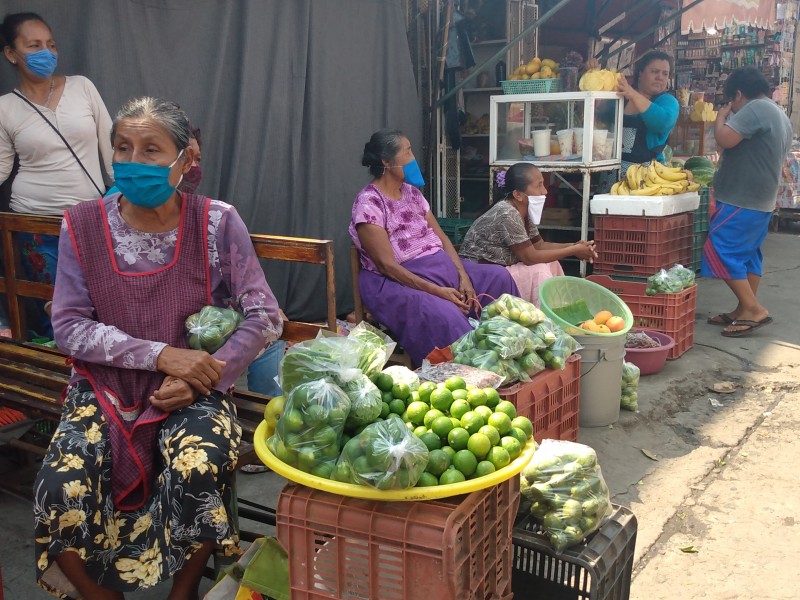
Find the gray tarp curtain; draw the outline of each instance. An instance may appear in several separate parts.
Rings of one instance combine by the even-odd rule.
[[[198,191],[235,205],[252,232],[331,239],[336,241],[337,310],[340,314],[352,308],[348,226],[354,194],[369,180],[366,168],[359,166],[363,146],[373,131],[387,125],[405,130],[419,152],[421,113],[406,37],[401,0],[0,0],[0,12],[35,11],[51,24],[59,48],[59,74],[84,74],[96,84],[112,116],[126,99],[140,95],[154,95],[177,101],[203,133],[203,180]],[[265,263],[268,280],[285,311],[294,319],[317,319],[325,315],[325,281],[322,267]],[[5,60],[0,67],[0,92],[9,92],[15,84],[15,74]]]

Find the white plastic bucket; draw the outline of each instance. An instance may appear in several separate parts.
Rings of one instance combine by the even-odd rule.
[[[583,348],[577,352],[581,355],[581,375],[579,423],[581,427],[595,427],[606,426],[619,420],[622,375],[626,336],[597,336],[572,334]]]

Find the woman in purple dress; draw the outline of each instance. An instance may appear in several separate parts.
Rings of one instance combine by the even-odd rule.
[[[66,391],[63,414],[36,481],[34,502],[37,579],[42,588],[62,598],[121,599],[124,593],[152,586],[172,576],[171,600],[197,599],[199,580],[215,543],[234,554],[238,551],[238,537],[230,503],[232,475],[236,465],[241,431],[229,393],[236,379],[264,346],[278,337],[282,329],[277,303],[267,283],[244,224],[232,205],[175,190],[194,162],[187,117],[174,103],[149,98],[132,99],[121,110],[112,129],[113,165],[118,191],[95,202],[82,202],[66,212],[61,231],[52,317],[56,342],[74,361],[73,375]],[[208,305],[238,307],[245,320],[214,355],[188,348],[184,326],[185,318]]]
[[[349,233],[360,254],[362,271],[359,277],[359,291],[364,304],[374,318],[389,329],[417,365],[436,347],[444,348],[471,329],[467,316],[475,314],[477,296],[497,297],[505,292],[517,295],[518,290],[507,270],[498,265],[482,265],[461,259],[433,216],[426,200],[417,187],[425,184],[408,140],[401,131],[385,129],[374,133],[364,149],[361,165],[368,166],[374,180],[359,192],[353,206]],[[479,301],[485,304],[490,298],[480,297]]]

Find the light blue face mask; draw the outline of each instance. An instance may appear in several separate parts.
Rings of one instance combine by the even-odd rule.
[[[415,158],[410,162],[401,166],[384,167],[387,168],[402,168],[403,170],[405,182],[416,187],[422,187],[425,185],[425,181],[423,177],[419,166]]]
[[[49,78],[54,72],[57,66],[58,58],[53,52],[47,49],[44,49],[25,55],[25,60],[28,70],[34,75],[41,78]]]
[[[176,159],[168,166],[155,165],[132,162],[112,162],[115,180],[115,186],[129,202],[140,207],[154,209],[164,204],[172,195],[177,187],[170,184],[169,177],[172,168],[184,153],[182,149]]]

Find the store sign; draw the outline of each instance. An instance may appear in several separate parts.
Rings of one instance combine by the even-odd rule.
[[[681,34],[698,33],[713,28],[719,30],[732,25],[746,25],[766,29],[773,28],[776,17],[776,0],[705,0],[683,14],[681,18]]]

